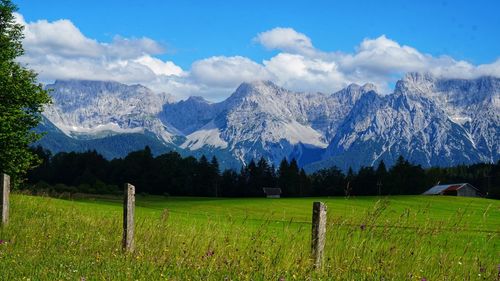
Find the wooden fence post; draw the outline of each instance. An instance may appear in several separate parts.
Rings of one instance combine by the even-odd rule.
[[[124,186],[124,195],[123,218],[123,232],[122,247],[124,251],[129,253],[133,252],[135,247],[134,238],[134,224],[135,202],[135,187],[127,182]]]
[[[1,183],[0,190],[0,208],[1,206],[0,215],[0,226],[3,225],[7,225],[9,220],[9,206],[10,184],[10,176],[6,174],[2,173],[0,179]]]
[[[314,267],[317,269],[321,268],[323,261],[323,255],[325,243],[326,229],[327,209],[325,204],[321,202],[313,202],[312,227],[312,238],[311,242],[312,256],[314,263]]]

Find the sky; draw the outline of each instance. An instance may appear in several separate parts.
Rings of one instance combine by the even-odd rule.
[[[216,102],[230,95],[240,83],[256,80],[270,80],[288,89],[302,91],[334,92],[352,83],[374,83],[382,93],[390,92],[395,82],[407,72],[418,71],[449,78],[473,78],[483,75],[500,76],[500,1],[308,1],[97,1],[13,0],[19,6],[17,20],[25,26],[25,55],[19,60],[39,73],[39,80],[46,84],[58,79],[112,80],[129,84],[141,83],[157,91],[168,92],[181,99],[195,94]]]

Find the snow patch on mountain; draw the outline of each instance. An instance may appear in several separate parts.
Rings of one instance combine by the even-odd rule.
[[[326,148],[328,144],[322,140],[322,134],[308,126],[304,126],[296,121],[292,121],[291,123],[285,124],[283,125],[285,135],[284,133],[283,139],[287,140],[292,144],[300,144],[298,143],[309,144],[318,147],[322,148]]]
[[[173,102],[172,96],[164,93],[157,94],[142,85],[134,85],[130,86],[115,82],[68,80],[63,80],[47,86],[54,102],[45,108],[44,115],[68,136],[91,138],[99,138],[104,130],[118,134],[132,132],[149,131],[153,133],[160,139],[168,143],[173,142],[172,138],[179,133],[177,129],[166,122],[161,122],[157,116],[161,111],[164,104]]]
[[[440,79],[427,74],[411,73],[397,83],[394,93],[383,96],[370,92],[362,95],[338,128],[323,157],[323,163],[315,164],[317,168],[336,165],[344,169],[351,167],[355,168],[365,165],[373,165],[381,160],[390,165],[401,155],[413,162],[426,166],[445,166],[469,163],[495,161],[500,158],[500,154],[494,144],[500,142],[497,119],[499,110],[493,108],[488,101],[497,94],[491,86],[500,80],[495,78],[482,78],[474,80],[462,80]],[[471,128],[481,128],[482,132],[478,132]],[[500,85],[493,87],[500,89]]]
[[[500,78],[486,76],[475,79],[442,79],[428,74],[414,73],[408,73],[397,85],[396,91],[404,91],[410,94],[425,96],[434,102],[456,123],[462,126],[471,140],[487,160],[493,162],[499,158],[500,152]]]
[[[209,124],[187,136],[185,141],[180,147],[184,149],[195,150],[201,149],[202,147],[207,146],[224,149],[228,147],[228,143],[222,139],[221,140],[220,134],[220,130],[215,126],[214,122],[210,122]]]
[[[79,134],[98,134],[104,132],[114,132],[118,134],[125,133],[143,133],[145,129],[141,127],[131,128],[121,128],[118,124],[114,123],[107,123],[105,124],[100,124],[95,126],[91,128],[86,128],[74,126],[70,126],[62,125],[61,130],[68,132],[68,136],[76,136]]]
[[[484,77],[476,79],[445,79],[422,73],[410,73],[397,83],[393,94],[379,95],[373,84],[358,85],[353,84],[333,94],[292,92],[269,81],[242,83],[230,97],[222,102],[212,103],[199,96],[176,102],[169,94],[156,93],[140,85],[126,85],[114,82],[69,80],[56,82],[46,87],[52,90],[53,103],[45,108],[44,115],[68,136],[80,139],[98,139],[118,134],[137,133],[151,134],[163,142],[181,148],[194,155],[200,155],[206,152],[223,153],[225,157],[239,160],[243,165],[253,159],[263,157],[277,166],[283,158],[297,158],[301,166],[317,161],[314,169],[336,165],[344,169],[366,165],[374,165],[383,159],[390,166],[399,155],[425,166],[438,165],[442,166],[485,161],[498,161],[500,157],[500,78]]]

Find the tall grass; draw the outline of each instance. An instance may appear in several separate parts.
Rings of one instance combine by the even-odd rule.
[[[411,207],[393,208],[399,199],[369,199],[353,212],[329,212],[324,267],[320,270],[313,270],[310,254],[310,200],[279,200],[272,202],[260,200],[247,206],[239,200],[210,201],[216,208],[196,209],[196,201],[176,206],[185,199],[162,200],[158,198],[138,198],[136,221],[136,251],[126,256],[121,250],[122,210],[118,201],[87,201],[79,202],[14,194],[12,198],[11,225],[0,229],[0,279],[5,280],[409,280],[498,280],[500,259],[500,203],[489,200],[475,200],[473,209],[466,201],[451,213],[437,211],[447,203]],[[341,203],[347,206],[355,206],[364,199],[354,200]],[[259,206],[275,211],[259,212]],[[332,208],[336,201],[327,202]],[[302,214],[303,206],[309,206]]]

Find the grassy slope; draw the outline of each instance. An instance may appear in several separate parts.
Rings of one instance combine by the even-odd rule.
[[[262,199],[226,199],[137,197],[137,249],[134,255],[124,256],[121,252],[121,200],[93,200],[71,201],[16,195],[12,196],[11,224],[0,232],[0,239],[8,241],[0,245],[0,277],[5,280],[14,280],[26,277],[43,280],[76,280],[83,276],[90,280],[166,279],[171,280],[222,280],[226,278],[236,280],[277,280],[283,276],[286,280],[322,279],[355,280],[421,280],[424,276],[428,280],[494,280],[498,273],[497,267],[500,263],[500,202],[482,199],[443,197],[401,196],[387,199],[372,197],[353,198],[289,199],[272,200]],[[328,204],[329,217],[324,270],[312,272],[309,257],[311,206],[318,199]]]

